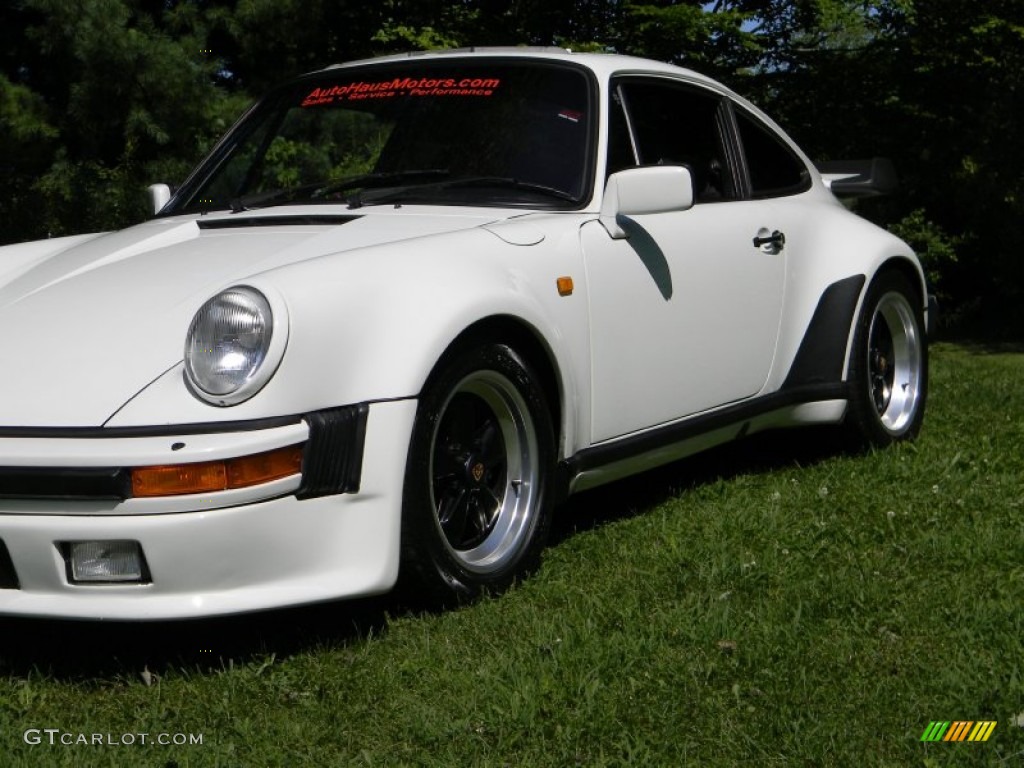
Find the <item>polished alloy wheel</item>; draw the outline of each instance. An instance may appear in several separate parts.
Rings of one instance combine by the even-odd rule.
[[[903,293],[893,291],[883,295],[876,305],[870,324],[867,351],[867,367],[870,396],[883,428],[894,435],[903,431],[915,414],[922,387],[922,342],[914,312]]]
[[[430,458],[431,500],[438,526],[447,549],[465,569],[478,573],[496,571],[518,558],[523,547],[529,543],[538,503],[536,490],[539,467],[536,429],[528,407],[518,388],[502,374],[492,370],[478,370],[465,377],[454,389],[446,402],[434,433]]]

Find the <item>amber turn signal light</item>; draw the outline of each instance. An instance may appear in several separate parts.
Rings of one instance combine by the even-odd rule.
[[[131,469],[133,497],[154,497],[213,492],[246,487],[269,482],[296,474],[301,471],[303,448],[300,444],[253,455],[217,461],[172,465],[137,467]]]

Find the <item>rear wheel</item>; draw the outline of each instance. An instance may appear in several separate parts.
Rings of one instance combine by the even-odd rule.
[[[928,371],[927,340],[923,331],[923,309],[915,291],[904,276],[895,272],[887,272],[878,276],[868,289],[854,335],[849,369],[850,403],[846,424],[851,436],[862,445],[884,446],[900,440],[914,438],[920,430],[926,402]]]
[[[402,531],[402,581],[407,590],[434,603],[447,604],[468,601],[484,593],[501,591],[537,565],[550,523],[548,476],[554,463],[553,429],[543,393],[528,363],[509,346],[485,343],[456,355],[428,384],[420,401],[408,458],[404,491]]]

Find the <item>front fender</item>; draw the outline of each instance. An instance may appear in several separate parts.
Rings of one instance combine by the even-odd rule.
[[[566,402],[579,404],[589,402],[580,390],[581,372],[587,370],[585,277],[575,234],[547,237],[535,246],[512,245],[482,228],[322,257],[268,271],[242,282],[281,296],[287,304],[290,321],[288,345],[278,371],[263,389],[250,400],[231,407],[214,407],[193,397],[185,386],[180,363],[168,370],[109,419],[106,426],[137,426],[266,418],[361,402],[415,398],[441,355],[463,329],[494,315],[513,318],[534,333],[551,354]],[[558,293],[557,277],[571,275],[579,289],[565,298]],[[577,418],[565,413],[571,429]]]

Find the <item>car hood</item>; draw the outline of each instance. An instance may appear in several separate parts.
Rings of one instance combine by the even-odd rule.
[[[252,212],[158,219],[121,231],[94,237],[54,241],[55,252],[46,253],[45,241],[0,249],[0,355],[4,371],[0,402],[0,427],[101,427],[128,399],[181,360],[188,326],[197,308],[217,290],[269,269],[330,254],[480,226],[498,218],[491,212],[453,214],[446,210],[417,213],[324,216],[321,211],[278,209],[278,213]]]

